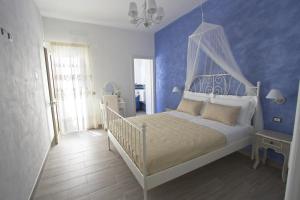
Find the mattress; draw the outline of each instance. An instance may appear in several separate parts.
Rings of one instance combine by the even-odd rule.
[[[235,126],[231,126],[223,124],[222,123],[206,119],[204,119],[200,116],[193,116],[189,114],[174,110],[172,111],[165,112],[168,114],[197,124],[211,128],[220,132],[224,134],[226,138],[227,141],[227,145],[233,143],[250,136],[254,131],[254,128],[251,126],[242,125],[238,124]]]

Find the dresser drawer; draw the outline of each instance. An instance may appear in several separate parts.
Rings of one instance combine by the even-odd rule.
[[[281,149],[282,147],[282,146],[281,142],[266,138],[263,138],[262,141],[262,143],[266,146],[278,149]]]

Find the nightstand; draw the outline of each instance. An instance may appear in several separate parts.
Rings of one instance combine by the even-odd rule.
[[[284,157],[284,163],[282,169],[282,178],[285,183],[288,167],[288,162],[290,149],[290,145],[292,140],[292,136],[285,134],[273,131],[267,130],[262,130],[264,131],[260,131],[255,134],[255,142],[254,146],[255,150],[255,162],[253,168],[256,169],[259,164],[260,160],[259,155],[259,149],[262,148],[264,149],[264,155],[262,161],[264,165],[266,163],[267,155],[267,149],[272,149],[276,152],[282,154]]]

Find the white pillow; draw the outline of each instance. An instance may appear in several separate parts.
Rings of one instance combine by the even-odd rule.
[[[188,91],[184,91],[184,93],[183,97],[186,99],[188,99],[196,101],[201,101],[208,102],[211,96],[211,94],[201,93],[197,93]]]
[[[242,125],[246,125],[251,126],[251,121],[256,109],[256,98],[258,97],[250,96],[241,96],[221,95],[216,95],[215,97],[210,99],[212,103],[215,103],[230,106],[240,106],[241,108],[241,110],[240,115],[238,119],[238,123]]]

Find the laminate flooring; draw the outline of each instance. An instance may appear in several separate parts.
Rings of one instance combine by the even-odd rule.
[[[107,150],[107,134],[103,131],[86,131],[88,132],[75,133],[63,136],[60,144],[51,149],[38,185],[35,191],[33,200],[143,200],[141,188],[125,163],[113,147],[111,152]],[[252,169],[253,162],[247,157],[238,153],[234,153],[230,155],[160,186],[149,191],[149,200],[282,200],[284,196],[284,190],[285,186],[281,179],[281,171],[272,167],[260,165],[256,171]]]

